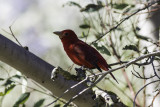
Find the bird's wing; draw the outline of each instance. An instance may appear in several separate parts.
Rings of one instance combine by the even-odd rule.
[[[101,68],[105,70],[107,69],[108,71],[108,65],[104,59],[99,53],[98,51],[84,42],[82,41],[80,41],[76,43],[74,47],[74,51],[77,57],[83,61],[85,61],[85,63],[90,63],[88,64],[92,65],[92,68],[96,68],[101,72],[102,72]],[[118,82],[112,73],[110,73],[110,74],[114,80],[118,83]]]
[[[92,64],[95,68],[96,66],[97,58],[96,53],[97,53],[95,49],[84,42],[83,41],[79,41],[75,44],[74,49],[74,51],[77,57],[81,59],[81,60],[85,60],[86,62]]]

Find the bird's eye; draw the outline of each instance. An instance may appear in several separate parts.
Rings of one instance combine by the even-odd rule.
[[[65,36],[69,35],[67,34],[69,33],[64,33]]]

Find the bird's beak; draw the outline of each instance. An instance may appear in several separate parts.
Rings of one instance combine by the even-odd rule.
[[[62,32],[60,31],[55,31],[57,32],[52,32],[55,34],[59,36],[59,38],[62,38]]]
[[[55,34],[59,36],[61,36],[61,31],[55,31],[57,32],[52,32]]]

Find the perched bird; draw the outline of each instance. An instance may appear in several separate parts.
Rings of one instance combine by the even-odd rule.
[[[63,44],[64,49],[67,54],[72,61],[76,64],[80,66],[82,66],[86,68],[92,69],[96,68],[97,69],[101,72],[102,72],[101,68],[102,69],[106,71],[108,70],[108,65],[106,61],[97,50],[86,43],[80,40],[74,32],[75,31],[69,30],[62,30],[64,31],[60,31],[52,32],[57,35],[58,35],[61,40]],[[110,73],[110,74],[117,83],[118,83],[118,82],[115,77],[114,77],[112,73]]]

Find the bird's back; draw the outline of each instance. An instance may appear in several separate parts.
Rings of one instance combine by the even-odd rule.
[[[108,65],[104,58],[101,55],[98,51],[89,45],[84,42],[80,40],[76,41],[74,42],[76,43],[72,43],[67,46],[68,45],[64,45],[64,48],[66,52],[72,61],[77,64],[81,66],[83,66],[89,68],[96,68],[95,64],[96,65],[98,65],[101,69],[106,70],[108,70]]]

